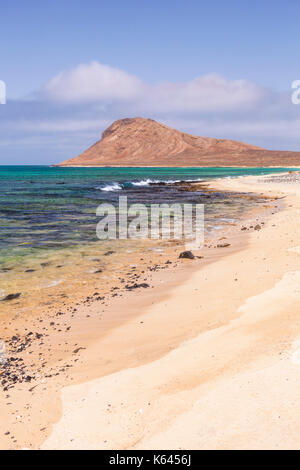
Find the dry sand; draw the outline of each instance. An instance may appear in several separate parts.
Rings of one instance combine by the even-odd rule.
[[[62,392],[62,416],[43,445],[43,449],[275,449],[300,449],[300,407],[298,398],[300,391],[300,180],[287,176],[287,182],[284,178],[248,177],[213,182],[213,188],[236,190],[256,191],[285,197],[285,209],[271,216],[261,231],[248,229],[247,246],[199,269],[188,279],[172,290],[169,297],[157,301],[140,312],[140,316],[116,328],[94,346],[94,357],[110,350],[113,357],[116,347],[128,354],[128,342],[141,365],[127,367],[85,383],[64,388]],[[152,360],[149,350],[158,352],[158,357]],[[176,337],[181,339],[185,335],[185,341],[176,341]]]

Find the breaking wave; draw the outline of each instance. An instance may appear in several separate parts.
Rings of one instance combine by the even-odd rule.
[[[110,183],[96,188],[102,191],[112,192],[124,190],[136,187],[146,187],[152,185],[164,184],[166,185],[171,184],[182,183],[186,183],[199,182],[204,180],[202,179],[177,180],[161,180],[147,179],[137,181],[130,181],[122,183]]]
[[[97,189],[100,189],[102,191],[111,192],[115,191],[119,191],[123,189],[121,185],[118,183],[111,183],[104,186],[97,187]]]

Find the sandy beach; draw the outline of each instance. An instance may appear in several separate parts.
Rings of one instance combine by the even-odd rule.
[[[6,44],[1,55],[0,92],[0,451],[93,450],[105,465],[164,465],[199,466],[198,456],[205,450],[300,450],[300,75],[297,67],[300,1],[277,2],[203,1],[74,1],[38,1],[1,2],[0,43]]]
[[[213,181],[212,189],[259,193],[272,199],[261,210],[220,236],[231,244],[225,248],[217,248],[218,239],[198,253],[203,259],[178,261],[179,247],[175,247],[163,256],[158,254],[155,262],[165,269],[152,269],[142,281],[151,283],[151,288],[126,293],[120,298],[112,299],[105,305],[88,301],[76,309],[66,308],[62,315],[53,312],[51,319],[36,318],[34,325],[42,331],[43,322],[51,323],[55,333],[39,337],[25,353],[32,355],[35,361],[47,362],[47,373],[7,391],[1,398],[0,448],[59,449],[300,449],[300,408],[297,400],[300,390],[299,370],[300,364],[300,325],[299,316],[300,294],[300,221],[300,179],[298,174],[251,176]],[[27,325],[19,319],[18,329],[27,328],[26,335],[33,331],[29,318]],[[7,327],[9,336],[15,328],[12,321]],[[171,258],[172,265],[165,264]]]

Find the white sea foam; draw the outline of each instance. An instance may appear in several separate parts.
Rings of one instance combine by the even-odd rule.
[[[132,185],[135,186],[147,186],[154,183],[158,183],[161,181],[157,180],[145,179],[147,180],[143,180],[135,182],[131,182]]]
[[[129,181],[122,184],[116,182],[97,187],[96,189],[103,191],[109,192],[120,191],[123,189],[127,189],[131,187],[144,187],[148,186],[152,184],[158,184],[162,183],[167,184],[173,184],[183,182],[181,183],[188,182],[186,183],[199,182],[204,180],[202,179],[196,179],[182,180],[184,179],[176,180],[160,180],[147,178],[147,179],[142,180],[138,181]]]
[[[102,191],[111,192],[115,191],[119,191],[122,190],[122,186],[118,183],[113,183],[102,187],[97,187],[97,189],[100,189]]]
[[[148,186],[152,184],[157,184],[161,183],[168,184],[172,184],[182,181],[180,180],[159,180],[145,179],[147,180],[135,181],[130,183],[134,186]]]
[[[136,182],[135,182],[130,183],[134,186],[147,186],[151,184],[157,184],[161,183],[168,184],[173,184],[182,182],[183,183],[188,182],[192,183],[193,182],[199,182],[203,180],[201,179],[192,179],[186,180],[182,179],[178,180],[157,180],[145,179],[147,180],[143,180]]]

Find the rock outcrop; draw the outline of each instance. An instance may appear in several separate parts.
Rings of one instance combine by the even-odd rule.
[[[153,120],[138,117],[123,119],[116,121],[107,129],[103,133],[101,139],[79,156],[63,162],[57,166],[95,166],[99,167],[106,166],[132,167],[137,166],[145,167],[150,166],[157,167],[230,166],[300,166],[300,152],[271,151],[251,145],[233,140],[217,139],[192,135],[178,131]]]

